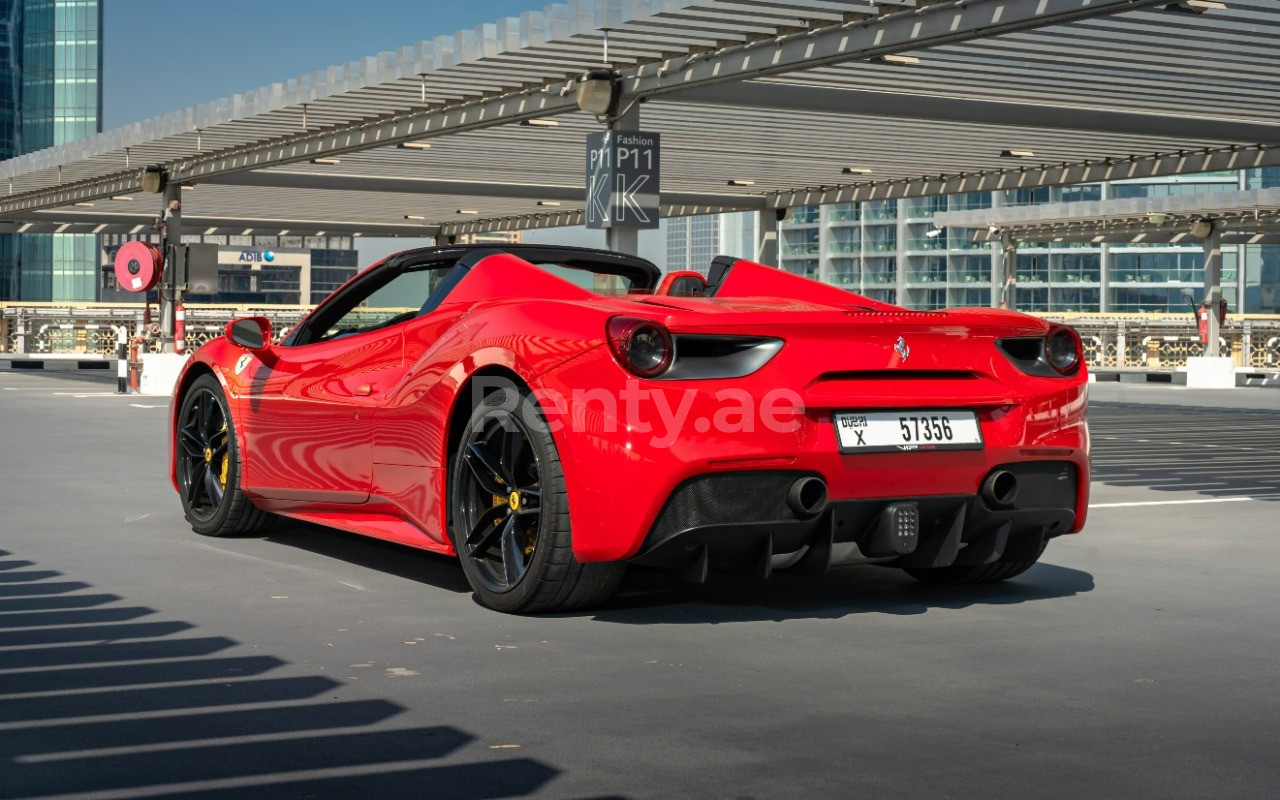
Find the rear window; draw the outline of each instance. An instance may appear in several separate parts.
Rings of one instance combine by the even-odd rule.
[[[633,290],[633,280],[625,276],[595,271],[585,267],[571,266],[557,263],[535,262],[535,265],[553,275],[599,295],[625,295]]]

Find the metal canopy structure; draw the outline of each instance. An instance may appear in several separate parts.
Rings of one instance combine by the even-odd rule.
[[[0,221],[10,230],[127,231],[154,218],[161,204],[140,193],[144,168],[163,169],[171,183],[197,187],[182,196],[187,232],[332,232],[422,236],[580,224],[584,139],[603,123],[576,108],[572,81],[605,58],[621,75],[625,103],[639,102],[642,129],[662,133],[664,216],[1050,185],[1280,164],[1280,5],[1272,0],[1231,0],[1226,8],[1187,0],[595,0],[549,7],[0,163]]]
[[[1023,242],[1153,243],[1198,244],[1205,236],[1192,233],[1192,225],[1201,220],[1215,223],[1224,244],[1270,244],[1280,242],[1280,188],[1206,193],[1179,196],[1132,198],[1020,206],[939,213],[934,216],[934,223],[938,228],[973,229],[972,241],[998,242],[1010,239]]]

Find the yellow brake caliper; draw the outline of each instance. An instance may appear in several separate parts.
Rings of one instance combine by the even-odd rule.
[[[219,475],[219,481],[221,486],[225,490],[227,484],[229,468],[229,443],[227,443],[227,450],[222,458],[221,467]],[[227,433],[227,426],[225,422],[222,431],[225,440]]]

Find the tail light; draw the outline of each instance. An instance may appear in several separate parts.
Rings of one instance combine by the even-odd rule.
[[[670,367],[674,353],[671,335],[663,326],[651,320],[631,317],[612,317],[607,324],[607,336],[611,348],[619,363],[630,372],[641,378],[654,378],[661,375]]]
[[[1050,366],[1057,372],[1064,375],[1073,374],[1079,367],[1083,359],[1083,343],[1077,331],[1068,326],[1055,326],[1051,330],[1046,340],[1045,347],[1045,357]]]
[[[1045,336],[1001,338],[996,340],[997,347],[1010,361],[1027,374],[1046,377],[1058,377],[1075,375],[1084,363],[1083,341],[1075,328],[1063,325],[1053,325]]]

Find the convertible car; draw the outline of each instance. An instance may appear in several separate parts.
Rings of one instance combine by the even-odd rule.
[[[666,569],[700,582],[713,572],[813,574],[847,564],[883,564],[930,583],[961,584],[1004,580],[1032,567],[1053,537],[1079,531],[1085,523],[1090,475],[1083,345],[1075,330],[1026,315],[994,309],[910,311],[748,260],[718,257],[707,271],[667,274],[639,258],[579,248],[501,245],[417,249],[393,255],[358,274],[279,339],[261,316],[238,319],[193,355],[180,378],[172,405],[172,478],[187,518],[197,533],[214,536],[254,532],[285,516],[458,557],[480,602],[504,612],[547,612],[599,605],[615,590],[628,563]]]

